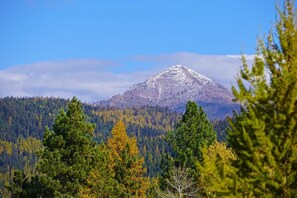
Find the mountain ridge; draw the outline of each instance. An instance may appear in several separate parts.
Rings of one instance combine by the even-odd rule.
[[[155,75],[140,83],[138,83],[132,86],[122,94],[116,95],[106,100],[98,102],[100,105],[111,106],[122,108],[137,106],[143,106],[147,105],[152,106],[161,106],[168,107],[172,110],[181,112],[184,111],[186,103],[190,100],[196,102],[203,107],[210,118],[215,119],[222,118],[232,114],[232,111],[238,109],[238,104],[234,104],[232,100],[233,98],[232,93],[220,84],[209,78],[183,65],[173,65]]]

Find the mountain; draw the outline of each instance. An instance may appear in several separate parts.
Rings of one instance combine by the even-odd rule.
[[[195,101],[204,108],[205,111],[211,119],[217,119],[226,117],[226,115],[231,115],[233,110],[239,109],[239,105],[232,102],[233,94],[220,84],[193,70],[185,66],[179,65],[175,65],[168,68],[154,76],[148,78],[145,82],[139,83],[131,87],[122,94],[116,95],[107,100],[99,102],[100,105],[118,107],[123,108],[135,106],[142,106],[146,105],[153,106],[168,106],[171,110],[180,112],[184,111],[187,100]]]

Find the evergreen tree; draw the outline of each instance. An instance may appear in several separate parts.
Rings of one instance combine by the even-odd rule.
[[[121,196],[121,193],[119,184],[115,178],[114,179],[114,174],[113,170],[109,168],[110,164],[110,153],[104,144],[98,146],[98,151],[97,151],[99,159],[98,162],[95,167],[93,167],[89,174],[87,178],[87,186],[85,186],[80,189],[79,196],[81,198],[95,198],[99,197],[110,198],[116,198]]]
[[[227,147],[225,143],[220,143],[216,141],[214,144],[208,147],[204,147],[202,150],[203,156],[203,163],[197,163],[197,167],[199,171],[199,188],[200,194],[202,194],[206,197],[214,197],[219,196],[217,197],[225,196],[232,197],[229,193],[230,189],[234,184],[234,177],[236,180],[236,170],[231,164],[236,158],[234,154],[231,149]]]
[[[147,190],[149,186],[148,179],[144,177],[146,170],[143,166],[144,165],[144,161],[143,157],[140,157],[139,151],[137,146],[135,137],[130,138],[126,133],[125,127],[124,123],[120,121],[116,124],[112,130],[112,137],[108,139],[107,143],[107,147],[110,151],[110,161],[109,165],[114,175],[114,179],[118,182],[121,193],[120,197],[144,197]]]
[[[170,171],[172,168],[172,166],[183,167],[190,171],[190,173],[193,177],[198,178],[198,174],[196,166],[196,163],[201,163],[203,159],[202,156],[202,147],[211,145],[216,139],[216,134],[211,123],[208,119],[202,108],[197,106],[196,102],[189,101],[186,106],[186,111],[182,117],[181,121],[177,125],[176,129],[168,133],[166,140],[171,147],[173,152],[171,156],[166,154],[163,158],[161,166],[162,170],[160,181],[161,190],[165,190]]]
[[[195,102],[189,101],[186,106],[186,111],[182,117],[181,121],[177,125],[176,130],[169,132],[167,137],[167,141],[171,146],[176,157],[176,162],[185,167],[194,169],[196,161],[202,161],[202,154],[201,150],[203,146],[208,146],[212,144],[216,139],[216,134],[210,121],[208,120],[206,115],[201,107],[198,108],[197,104]]]
[[[231,128],[229,134],[228,140],[238,159],[233,163],[238,170],[237,173],[244,183],[244,188],[234,188],[234,194],[240,193],[239,196],[272,197],[296,197],[297,193],[297,94],[297,38],[296,15],[293,1],[287,0],[285,2],[284,12],[279,10],[279,17],[276,26],[276,32],[273,32],[268,36],[266,44],[261,39],[258,45],[257,54],[250,69],[243,57],[243,65],[238,78],[238,89],[233,88],[233,92],[236,98],[242,105],[242,109],[240,114],[236,114],[234,120],[230,120]]]
[[[86,185],[86,180],[91,168],[95,165],[97,156],[95,144],[92,141],[93,133],[95,126],[87,121],[82,109],[82,104],[74,97],[68,105],[67,114],[62,110],[56,119],[53,127],[53,131],[46,129],[43,141],[44,149],[41,153],[37,168],[46,185],[52,196],[77,196],[80,188]]]
[[[22,198],[43,197],[52,197],[51,191],[49,190],[47,186],[44,185],[44,181],[42,180],[45,178],[40,177],[37,175],[30,177],[24,174],[24,172],[20,170],[14,170],[13,173],[12,181],[11,185],[10,185],[6,187],[10,193],[9,197],[16,198]]]

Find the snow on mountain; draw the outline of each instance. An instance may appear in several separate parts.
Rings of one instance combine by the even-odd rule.
[[[107,100],[99,102],[102,105],[113,106],[123,108],[128,107],[148,105],[153,106],[166,106],[175,111],[183,111],[188,100],[195,101],[202,106],[210,118],[221,118],[231,114],[233,109],[239,107],[232,102],[232,96],[231,92],[221,85],[207,77],[183,65],[174,65],[149,78],[145,81],[137,84],[131,87],[122,94],[114,96]]]

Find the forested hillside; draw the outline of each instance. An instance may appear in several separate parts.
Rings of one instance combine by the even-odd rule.
[[[173,113],[166,108],[150,107],[144,107],[132,108],[124,110],[101,108],[102,107],[84,104],[83,107],[89,121],[96,124],[95,133],[95,140],[98,142],[105,142],[107,138],[111,135],[111,129],[117,121],[122,120],[126,126],[128,135],[132,136],[136,136],[141,153],[145,156],[149,171],[150,174],[155,174],[156,168],[160,162],[160,153],[168,150],[163,140],[164,135],[167,131],[172,130],[180,115],[175,113]],[[43,136],[45,127],[47,126],[51,128],[55,118],[60,109],[65,109],[68,101],[64,99],[50,98],[7,98],[0,99],[0,137],[2,141],[8,141],[7,145],[14,145],[18,143],[20,139],[36,138],[36,140],[40,140]],[[17,160],[12,161],[16,164],[12,164],[13,169],[21,166],[17,164]],[[5,146],[3,146],[5,152]],[[3,161],[5,158],[1,158]]]
[[[43,137],[45,125],[51,127],[56,115],[61,108],[65,108],[68,101],[64,99],[46,98],[17,98],[8,97],[0,99],[0,139],[12,142],[16,142],[19,137],[33,137],[39,139]]]
[[[1,157],[0,162],[0,168],[2,176],[2,182],[8,180],[10,173],[13,169],[27,169],[27,173],[34,170],[33,166],[36,162],[37,158],[35,154],[41,147],[41,141],[46,127],[52,128],[54,120],[61,109],[65,109],[69,100],[58,98],[19,98],[8,97],[0,99],[0,153]],[[137,137],[137,144],[140,152],[144,157],[147,170],[147,175],[154,176],[160,171],[161,155],[169,151],[169,147],[164,140],[165,134],[169,131],[173,130],[181,115],[176,113],[172,113],[168,108],[158,107],[150,107],[148,106],[125,109],[107,108],[87,104],[83,104],[83,108],[88,120],[96,125],[94,139],[97,143],[105,142],[110,135],[114,124],[120,120],[124,122],[128,135]],[[226,121],[214,121],[215,127],[218,131],[218,138],[223,141],[225,137]]]

